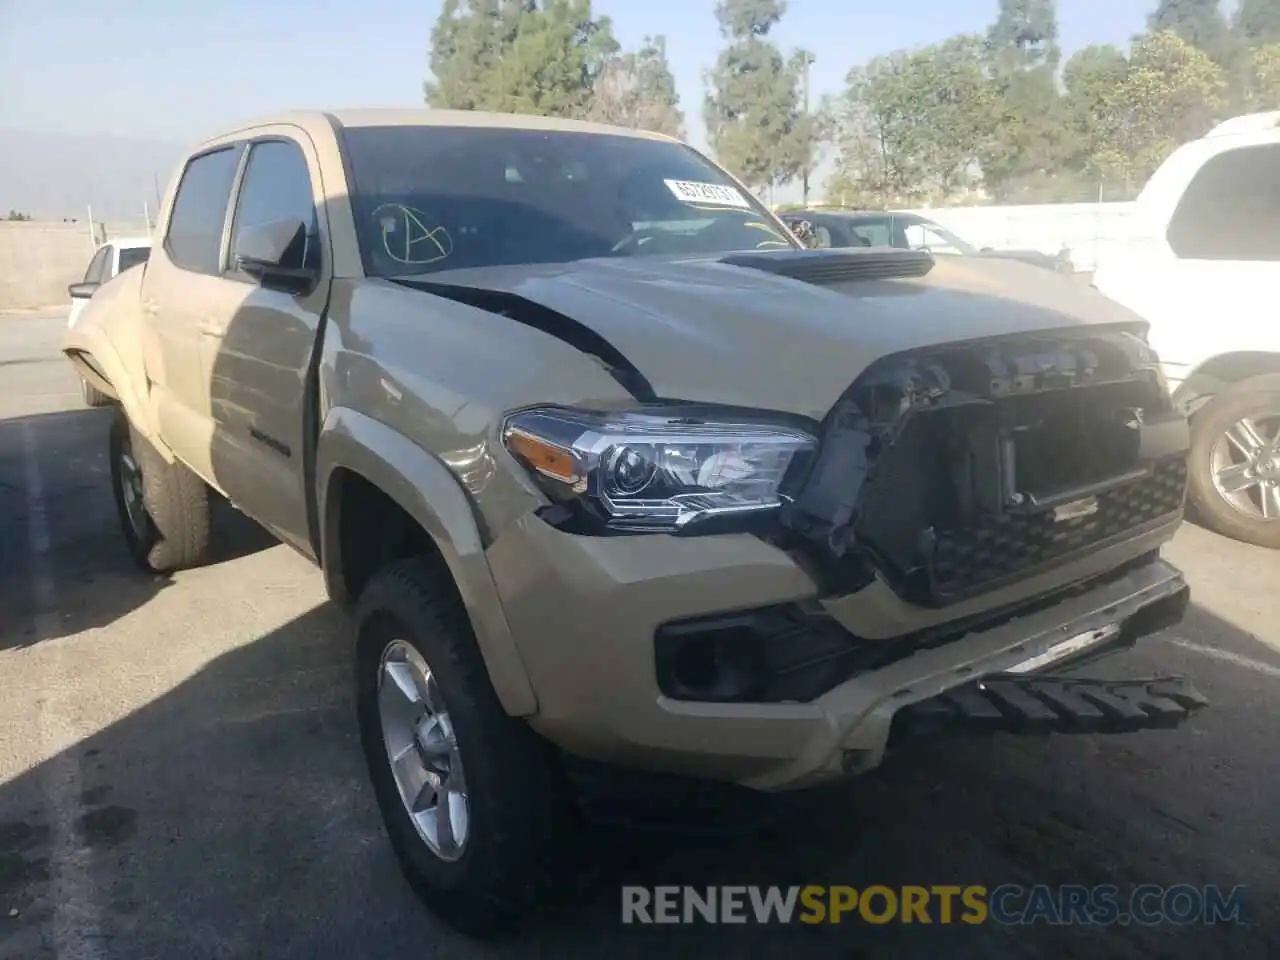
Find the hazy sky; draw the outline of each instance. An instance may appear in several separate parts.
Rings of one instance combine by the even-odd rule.
[[[136,0],[0,0],[0,128],[119,135],[188,142],[229,123],[284,108],[420,104],[429,32],[440,7],[438,0]],[[815,94],[839,89],[849,68],[881,52],[938,41],[957,32],[980,32],[994,19],[998,0],[793,0],[775,38],[785,47],[804,45],[816,53],[812,76]],[[693,142],[706,142],[701,122],[702,76],[722,45],[713,16],[714,0],[596,0],[596,9],[611,16],[623,46],[635,46],[646,33],[664,33]],[[1127,43],[1157,0],[1058,0],[1062,47],[1067,53],[1093,42]]]

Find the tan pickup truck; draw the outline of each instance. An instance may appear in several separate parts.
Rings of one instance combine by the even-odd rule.
[[[1189,597],[1182,575],[1158,556],[1182,520],[1188,438],[1137,317],[1092,290],[1023,263],[934,260],[928,253],[888,249],[808,250],[735,179],[688,146],[662,136],[544,118],[419,111],[287,114],[205,141],[185,160],[163,206],[150,262],[102,286],[65,340],[65,352],[91,385],[117,401],[109,455],[123,533],[141,566],[160,573],[200,563],[208,547],[210,497],[221,495],[321,567],[331,597],[353,606],[357,712],[371,778],[395,852],[422,899],[459,928],[478,934],[507,927],[547,889],[567,821],[636,776],[758,797],[868,772],[905,739],[969,731],[1108,732],[1177,725],[1205,701],[1185,678],[1103,682],[1055,672],[1179,621]]]

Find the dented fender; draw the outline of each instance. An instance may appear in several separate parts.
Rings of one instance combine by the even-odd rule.
[[[81,376],[94,386],[119,402],[130,422],[168,460],[172,461],[173,454],[161,437],[147,384],[145,357],[146,320],[141,307],[141,287],[144,270],[128,270],[101,287],[94,295],[74,326],[64,333],[60,347]]]

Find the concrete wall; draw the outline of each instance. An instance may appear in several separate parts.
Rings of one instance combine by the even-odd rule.
[[[1122,202],[1009,206],[953,207],[914,211],[939,223],[976,246],[1012,249],[1033,249],[1056,255],[1065,245],[1070,251],[1077,270],[1093,270],[1100,256],[1105,256],[1108,250],[1126,246],[1140,235],[1134,204]]]
[[[39,308],[67,303],[67,285],[82,279],[95,248],[87,222],[71,223],[18,222],[0,221],[0,310]],[[97,239],[147,234],[146,225],[140,222],[135,224],[97,224]]]

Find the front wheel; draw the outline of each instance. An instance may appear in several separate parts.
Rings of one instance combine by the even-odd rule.
[[[1203,524],[1227,537],[1269,548],[1280,548],[1280,381],[1271,377],[1241,382],[1213,398],[1193,417],[1188,498]]]
[[[551,750],[524,722],[506,715],[491,685],[463,607],[442,564],[415,558],[394,563],[375,577],[362,593],[356,609],[356,670],[358,715],[363,748],[382,819],[403,872],[422,901],[448,924],[474,937],[507,932],[550,887],[559,828],[566,810]]]

